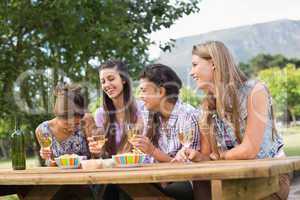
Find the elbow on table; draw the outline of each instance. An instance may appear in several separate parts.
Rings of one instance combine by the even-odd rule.
[[[244,150],[241,152],[242,157],[247,160],[256,159],[258,152],[259,154],[259,149],[255,148],[251,147],[253,148],[250,148],[246,146],[242,149]]]
[[[257,153],[253,152],[249,152],[248,154],[248,158],[249,160],[254,159],[256,159],[257,155]]]

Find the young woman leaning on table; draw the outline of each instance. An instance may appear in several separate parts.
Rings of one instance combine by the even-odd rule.
[[[179,150],[183,147],[179,140],[178,136],[180,129],[188,131],[184,133],[193,133],[194,136],[192,141],[190,141],[189,148],[197,150],[199,149],[199,132],[197,111],[190,105],[182,103],[179,97],[179,91],[182,85],[182,83],[178,76],[170,67],[160,64],[154,64],[145,67],[142,71],[139,77],[140,81],[140,97],[144,104],[141,110],[143,112],[145,128],[144,134],[137,137],[132,141],[133,145],[144,153],[149,155],[157,162],[170,162],[176,155]],[[164,187],[159,187],[164,193],[177,199],[193,199],[193,191],[189,182],[162,184]]]
[[[129,152],[132,150],[132,146],[128,141],[128,128],[129,124],[133,128],[137,128],[141,133],[143,129],[143,120],[142,115],[138,108],[137,103],[133,95],[132,85],[127,66],[125,63],[117,60],[111,60],[102,64],[99,69],[99,76],[101,85],[103,101],[103,105],[96,110],[95,119],[94,123],[99,130],[103,131],[106,138],[105,144],[100,147],[94,139],[93,137],[89,137],[89,149],[93,157],[109,158],[113,155]],[[106,199],[118,199],[121,197],[127,199],[126,194],[119,188],[115,185],[107,185],[103,198]],[[93,124],[93,117],[90,115],[88,119],[90,125]]]
[[[43,159],[47,160],[49,165],[55,165],[55,161],[53,159],[62,155],[67,154],[76,154],[81,156],[85,156],[89,157],[90,155],[86,138],[86,136],[83,132],[80,126],[81,121],[85,114],[87,107],[83,95],[81,94],[81,90],[80,86],[76,85],[71,85],[63,84],[57,86],[54,93],[56,97],[54,108],[54,113],[55,117],[53,119],[43,122],[37,127],[35,132],[38,140],[41,146],[40,154]]]
[[[202,104],[204,115],[200,118],[201,142],[201,151],[197,151],[190,149],[180,152],[181,159],[188,159],[193,161],[226,159],[224,160],[273,158],[284,157],[282,137],[276,131],[275,126],[275,122],[271,97],[266,86],[259,81],[247,79],[234,62],[232,57],[228,49],[223,43],[216,41],[212,41],[194,46],[192,52],[192,68],[190,74],[196,82],[198,88],[204,91],[207,95]],[[275,199],[287,199],[289,191],[289,178],[287,174],[280,177],[280,191],[272,196]]]

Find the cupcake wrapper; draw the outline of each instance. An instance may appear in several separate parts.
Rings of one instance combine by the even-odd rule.
[[[130,164],[128,165],[135,164],[142,164],[144,162],[145,158],[146,157],[142,154],[138,155],[136,154],[130,155],[132,154],[127,154],[123,155],[116,155],[112,157],[115,163],[119,165],[126,165]]]

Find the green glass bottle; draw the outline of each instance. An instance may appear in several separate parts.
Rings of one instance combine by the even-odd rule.
[[[24,134],[20,128],[19,125],[19,119],[16,119],[15,124],[15,130],[11,135],[11,150],[12,164],[12,168],[15,170],[22,170],[26,169],[25,142]]]

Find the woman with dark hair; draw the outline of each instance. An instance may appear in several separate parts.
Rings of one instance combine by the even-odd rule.
[[[140,97],[144,104],[143,115],[144,113],[144,121],[147,126],[146,127],[145,135],[139,136],[132,142],[134,146],[146,154],[151,155],[156,162],[171,162],[174,158],[179,150],[183,147],[179,140],[179,131],[189,129],[189,132],[194,134],[188,147],[192,149],[199,150],[199,140],[200,142],[197,115],[196,110],[190,105],[182,103],[179,98],[179,93],[182,86],[182,82],[178,76],[170,67],[160,64],[154,64],[145,67],[139,76],[140,82]],[[178,199],[193,199],[193,192],[189,182],[164,184],[162,185],[167,186],[162,190],[167,194]]]
[[[56,87],[54,94],[56,97],[54,108],[54,112],[55,118],[48,121],[43,122],[37,127],[36,132],[36,136],[40,142],[39,137],[50,137],[52,143],[49,149],[43,148],[41,143],[40,154],[42,158],[48,160],[53,161],[49,164],[54,164],[53,158],[58,157],[64,154],[75,154],[83,156],[88,156],[90,155],[85,134],[81,132],[80,123],[86,111],[86,104],[83,96],[81,93],[81,88],[76,85],[60,85]]]
[[[99,147],[92,137],[88,137],[90,151],[94,157],[110,158],[112,155],[129,152],[132,150],[132,146],[128,141],[127,130],[126,125],[130,124],[137,127],[141,132],[143,128],[143,122],[142,115],[137,107],[137,103],[133,96],[131,81],[126,63],[116,60],[111,60],[102,64],[99,69],[99,76],[102,90],[103,106],[97,109],[95,115],[95,123],[97,128],[101,128],[105,133],[106,141],[103,147]],[[103,197],[105,199],[119,199],[120,197],[128,198],[126,194],[119,188],[115,185],[107,185]]]
[[[96,126],[104,128],[107,140],[104,146],[100,150],[95,143],[90,139],[89,147],[92,154],[98,157],[110,157],[115,154],[129,152],[132,145],[128,141],[125,125],[128,124],[134,124],[142,130],[143,126],[143,122],[141,114],[138,110],[136,101],[133,96],[131,82],[126,64],[120,61],[112,60],[101,65],[99,69],[99,74],[103,95],[103,107],[98,108],[95,115]]]

